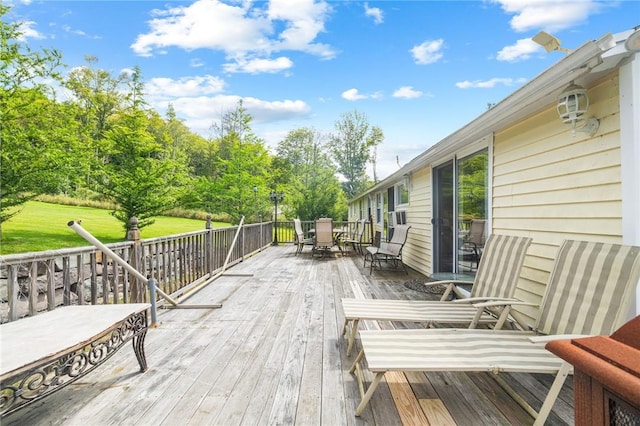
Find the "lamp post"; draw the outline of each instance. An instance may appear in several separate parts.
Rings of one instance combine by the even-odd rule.
[[[254,200],[254,208],[256,215],[256,220],[258,216],[257,199],[257,194],[258,188],[257,186],[253,186]]]
[[[284,196],[284,192],[282,191],[278,192],[274,190],[273,189],[270,193],[270,198],[274,203],[275,210],[274,217],[274,236],[273,245],[278,245],[277,225],[277,221],[278,203],[279,202],[283,201]]]

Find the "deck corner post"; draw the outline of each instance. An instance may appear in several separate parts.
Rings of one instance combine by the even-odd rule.
[[[138,218],[134,216],[129,219],[129,227],[127,231],[127,240],[133,242],[132,247],[132,252],[130,258],[130,265],[139,272],[143,273],[142,268],[142,246],[140,238],[140,232],[138,228]],[[130,296],[129,300],[133,303],[139,303],[143,302],[143,289],[144,287],[135,276],[130,276],[131,283],[130,290]]]

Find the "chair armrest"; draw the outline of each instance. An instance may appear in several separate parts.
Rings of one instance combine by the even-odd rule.
[[[569,334],[562,335],[544,335],[532,336],[528,339],[533,343],[545,343],[557,340],[570,340],[578,338],[591,337],[591,335]]]
[[[434,285],[455,284],[460,284],[473,285],[474,283],[473,281],[461,280],[443,280],[439,281],[432,281],[422,284],[430,286]]]
[[[503,304],[508,304],[511,302],[518,302],[521,300],[510,298],[503,298],[481,297],[468,297],[470,298],[456,299],[451,301],[451,303],[472,303],[495,302],[500,302]]]
[[[510,300],[506,299],[501,299],[503,300],[498,300],[480,303],[473,304],[473,306],[480,308],[508,305],[511,306],[515,305],[522,306],[540,306],[537,304],[528,302],[524,302],[519,300],[514,299]]]

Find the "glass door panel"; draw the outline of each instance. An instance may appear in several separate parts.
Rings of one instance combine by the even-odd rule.
[[[486,149],[470,156],[457,160],[457,225],[458,233],[457,272],[464,273],[475,273],[482,254],[487,231],[487,194],[488,176],[487,172],[488,166],[488,153]]]
[[[454,162],[451,161],[434,169],[434,216],[431,221],[433,228],[434,249],[433,258],[433,272],[456,272],[453,270],[454,262],[454,238],[453,234],[454,224]]]

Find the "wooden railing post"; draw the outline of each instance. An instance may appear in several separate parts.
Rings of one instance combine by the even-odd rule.
[[[206,219],[206,228],[208,231],[206,235],[205,246],[205,250],[206,268],[205,273],[212,274],[214,267],[213,239],[212,218],[211,214],[207,214]]]
[[[130,265],[135,269],[143,274],[145,273],[140,269],[143,267],[142,262],[142,247],[140,239],[140,232],[138,228],[138,220],[135,216],[130,218],[129,222],[130,226],[127,232],[127,240],[133,242],[130,259]],[[130,285],[130,301],[133,303],[140,303],[144,301],[144,292],[146,288],[136,277],[129,275]],[[118,298],[117,284],[116,282],[114,298]]]

